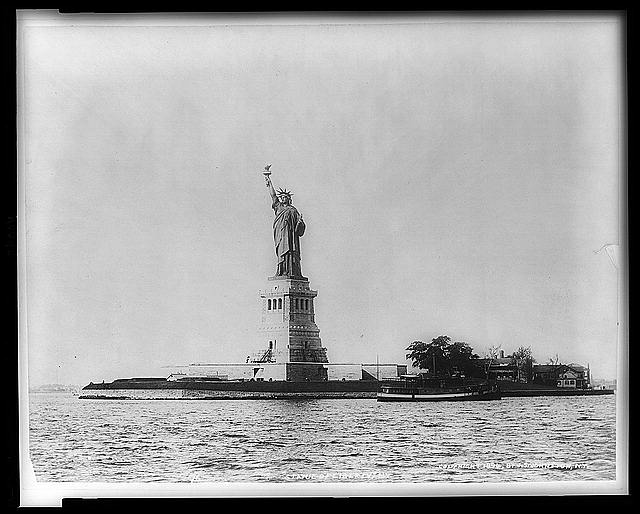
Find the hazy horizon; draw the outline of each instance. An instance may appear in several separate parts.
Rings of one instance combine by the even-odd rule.
[[[428,341],[442,334],[467,343],[480,355],[498,344],[509,354],[520,346],[531,346],[539,364],[558,354],[563,363],[589,364],[594,378],[616,378],[618,273],[603,245],[619,245],[621,84],[620,24],[603,16],[591,22],[520,21],[475,23],[469,16],[454,22],[434,22],[427,17],[424,23],[395,24],[155,25],[53,24],[27,27],[19,44],[19,111],[22,124],[21,184],[24,188],[23,255],[25,266],[22,319],[26,320],[30,386],[53,383],[78,384],[168,372],[163,366],[203,362],[241,362],[258,348],[259,291],[275,271],[270,200],[261,171],[270,163],[274,186],[288,188],[308,227],[301,241],[303,273],[317,291],[316,319],[330,362],[404,362],[405,348],[414,340]]]

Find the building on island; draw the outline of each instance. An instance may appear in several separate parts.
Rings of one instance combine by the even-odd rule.
[[[590,387],[590,368],[573,363],[568,365],[562,364],[533,365],[533,383],[538,384],[561,388],[566,388],[585,389]]]
[[[533,364],[532,360],[518,358],[513,355],[505,355],[502,349],[497,357],[491,358],[477,359],[480,366],[486,370],[487,378],[491,381],[497,381],[504,384],[513,383],[525,384],[529,383],[556,388],[568,388],[585,389],[591,387],[590,371],[588,367],[573,363],[569,364],[547,364],[541,365]]]
[[[482,368],[486,370],[487,377],[490,381],[511,382],[517,382],[526,383],[530,381],[532,377],[531,372],[531,362],[517,357],[513,355],[505,355],[504,350],[500,350],[499,355],[494,358],[486,358],[478,359],[478,363]]]

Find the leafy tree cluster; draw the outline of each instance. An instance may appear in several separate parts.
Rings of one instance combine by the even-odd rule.
[[[408,346],[406,358],[412,360],[413,366],[440,375],[450,376],[457,374],[468,376],[478,376],[482,371],[478,363],[478,355],[474,354],[473,348],[464,342],[451,342],[451,338],[445,335],[434,338],[430,343],[415,341]]]
[[[435,338],[429,343],[415,341],[406,349],[409,353],[405,356],[412,361],[413,366],[443,376],[449,376],[460,374],[470,377],[487,377],[491,366],[498,359],[502,352],[500,346],[491,346],[484,359],[480,359],[474,352],[472,347],[464,342],[452,342],[450,337],[442,335]],[[536,361],[533,355],[531,347],[520,346],[517,350],[507,357],[515,370],[514,380],[527,382],[533,379],[533,365]],[[556,355],[555,364],[560,359]],[[554,363],[552,358],[549,363]]]

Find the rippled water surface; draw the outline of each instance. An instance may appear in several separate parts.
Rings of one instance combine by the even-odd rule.
[[[82,400],[67,394],[31,394],[30,399],[30,454],[38,481],[145,482],[157,481],[178,482],[260,481],[283,482],[305,481],[332,482],[483,482],[567,480],[615,480],[615,396],[518,398],[506,398],[499,401],[452,403],[379,403],[371,399],[265,400],[180,400],[130,401]]]

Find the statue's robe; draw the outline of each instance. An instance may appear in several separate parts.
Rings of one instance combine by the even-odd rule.
[[[296,208],[291,205],[285,205],[277,199],[271,204],[275,214],[275,218],[273,224],[273,231],[276,254],[278,258],[278,264],[276,276],[281,276],[302,277],[300,261],[300,244],[299,239],[304,233],[306,227],[299,214]]]

